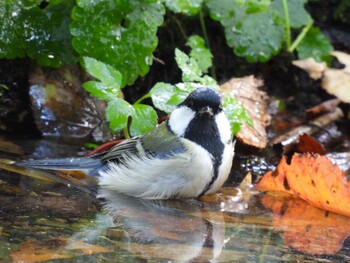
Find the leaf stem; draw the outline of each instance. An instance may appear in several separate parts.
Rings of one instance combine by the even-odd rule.
[[[178,26],[182,35],[184,39],[187,39],[188,38],[187,35],[184,30],[181,24],[176,15],[173,15],[172,17]]]
[[[144,100],[151,97],[151,95],[149,91],[148,93],[147,93],[136,101],[133,105],[137,105],[138,104]]]
[[[199,12],[199,18],[202,31],[206,45],[209,50],[211,50],[210,45],[210,44],[209,40],[205,23],[204,18],[203,12],[202,9]],[[210,74],[215,80],[216,78],[216,71],[214,63],[212,63],[212,66],[210,68]]]
[[[123,134],[126,139],[129,139],[130,137],[129,131],[128,130],[128,126],[125,126],[123,130]]]
[[[290,20],[288,7],[287,0],[282,0],[284,13],[285,19],[285,33],[286,45],[286,49],[288,50],[290,49],[291,41],[291,37]]]
[[[300,43],[307,33],[312,26],[313,24],[313,20],[311,19],[310,18],[309,22],[303,29],[298,36],[287,50],[287,51],[292,53],[295,49]]]

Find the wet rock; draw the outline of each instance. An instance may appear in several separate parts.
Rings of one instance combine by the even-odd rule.
[[[57,69],[46,69],[39,67],[35,67],[30,74],[30,84],[29,93],[31,101],[31,105],[37,127],[44,137],[50,137],[63,138],[69,140],[79,139],[85,141],[105,141],[111,139],[112,136],[109,131],[108,125],[104,120],[105,102],[92,98],[82,87],[82,83],[88,79],[80,68],[76,65],[72,65]]]

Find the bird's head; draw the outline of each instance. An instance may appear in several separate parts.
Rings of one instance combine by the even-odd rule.
[[[181,137],[187,137],[186,134],[200,133],[205,132],[210,127],[211,130],[215,130],[218,136],[220,135],[222,140],[228,141],[231,137],[231,132],[230,125],[223,111],[221,101],[222,98],[219,92],[207,87],[201,87],[192,92],[171,114],[168,123],[169,127],[174,134]]]

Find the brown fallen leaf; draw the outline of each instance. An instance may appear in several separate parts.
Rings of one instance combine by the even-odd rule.
[[[310,204],[320,208],[350,217],[350,192],[349,185],[343,172],[338,165],[332,163],[327,157],[323,156],[307,154],[294,154],[289,166],[284,156],[275,171],[270,171],[265,174],[259,183],[255,186],[257,190],[264,191],[279,191],[286,192],[299,197],[305,200]]]
[[[18,251],[11,253],[11,257],[14,262],[41,262],[50,260],[61,259],[69,259],[75,256],[70,251],[76,250],[86,255],[105,253],[112,252],[108,249],[98,245],[90,244],[82,241],[78,241],[68,244],[68,240],[64,238],[56,238],[46,241],[42,241],[28,240],[23,243]]]
[[[271,118],[268,112],[268,104],[267,106],[268,96],[264,91],[257,89],[263,85],[263,81],[252,76],[246,76],[248,77],[237,78],[233,78],[221,85],[220,88],[223,93],[230,93],[236,97],[244,106],[246,110],[248,115],[252,121],[253,127],[246,124],[243,124],[240,131],[237,135],[237,137],[246,144],[259,148],[265,148],[267,143],[266,134],[266,128],[270,123]]]
[[[343,242],[350,234],[349,218],[313,207],[301,199],[290,196],[280,197],[282,196],[276,196],[266,195],[262,197],[261,201],[264,206],[274,212],[273,225],[276,231],[282,231],[284,239],[285,245],[305,253],[320,255],[324,254],[331,255],[336,254],[342,247]]]
[[[325,101],[311,108],[306,111],[308,118],[313,118],[320,115],[324,113],[336,111],[335,110],[341,102],[339,99],[331,99],[326,101]]]
[[[301,153],[310,153],[324,155],[326,154],[326,150],[324,148],[317,140],[310,136],[306,134],[304,134],[299,136],[299,141],[296,147],[296,152]]]

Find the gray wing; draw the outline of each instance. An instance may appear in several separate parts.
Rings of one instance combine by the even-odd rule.
[[[137,148],[137,144],[139,140],[140,137],[134,137],[136,138],[128,139],[120,143],[113,147],[104,155],[101,158],[102,161],[105,162],[113,160],[118,161],[122,160],[126,156],[138,155],[140,153],[139,152]]]
[[[142,145],[146,151],[147,151],[157,158],[165,159],[175,155],[187,151],[184,145],[181,141],[179,137],[175,136],[172,132],[170,132],[167,126],[167,122],[168,121],[164,122],[151,132],[145,135],[141,139]]]
[[[173,134],[167,129],[166,122],[164,122],[149,133],[142,136],[131,139],[126,140],[119,144],[113,147],[108,153],[104,155],[101,159],[105,162],[113,160],[118,162],[123,160],[126,156],[152,156],[157,158],[166,159],[177,154],[184,152],[186,149],[178,137]]]

